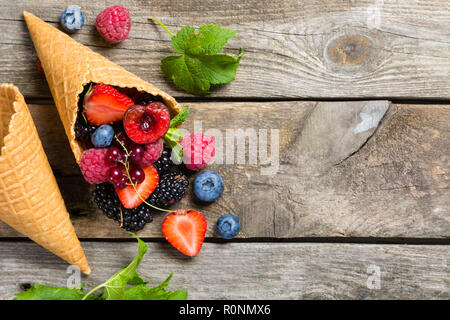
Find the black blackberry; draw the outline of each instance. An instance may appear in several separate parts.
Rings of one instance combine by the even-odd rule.
[[[168,173],[176,166],[172,161],[171,158],[171,153],[172,151],[168,146],[164,145],[164,148],[162,153],[160,157],[154,164],[156,167],[159,175],[162,175]]]
[[[77,140],[82,141],[89,141],[90,139],[91,134],[99,127],[95,125],[86,120],[81,113],[78,113],[78,115],[75,124],[75,129],[74,127],[75,132],[75,136]]]
[[[161,176],[158,185],[154,191],[147,200],[151,204],[160,208],[166,208],[181,200],[187,193],[189,182],[188,178],[180,172],[171,172]]]
[[[137,104],[140,105],[147,105],[151,103],[152,102],[163,102],[162,98],[159,96],[155,96],[145,92],[146,93],[142,93],[139,98]]]
[[[108,183],[101,184],[98,184],[93,192],[94,201],[107,217],[122,223],[121,227],[129,231],[140,231],[145,225],[153,220],[151,213],[151,208],[144,204],[132,209],[127,209],[122,206],[112,184]]]

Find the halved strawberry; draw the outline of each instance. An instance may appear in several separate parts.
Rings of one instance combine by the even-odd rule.
[[[128,108],[134,105],[133,100],[113,87],[108,85],[98,84],[92,87],[86,94],[84,100],[84,109],[87,117],[90,122],[96,125],[108,124],[122,119],[124,114]]]
[[[206,219],[201,213],[194,210],[185,210],[181,209],[169,215],[164,219],[162,226],[162,231],[165,238],[177,249],[184,254],[190,256],[195,256],[199,253],[204,240],[207,227]]]
[[[130,185],[122,189],[116,189],[119,198],[125,208],[130,209],[134,208],[138,206],[143,203],[143,199],[147,199],[152,193],[156,187],[158,183],[159,179],[158,172],[154,166],[150,166],[142,168],[145,173],[145,179],[142,183],[135,185],[139,196],[133,186]]]

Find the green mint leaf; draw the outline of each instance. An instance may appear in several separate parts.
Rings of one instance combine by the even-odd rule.
[[[189,115],[189,106],[185,106],[170,122],[170,128],[174,128],[185,122],[187,118]]]
[[[179,141],[183,139],[183,135],[182,135],[180,130],[176,128],[169,128],[165,136],[164,137],[164,141],[172,150],[172,161],[176,164],[180,164],[182,160],[183,153],[183,149],[179,143]]]
[[[237,32],[234,30],[223,28],[216,25],[202,25],[196,34],[195,28],[191,26],[187,26],[181,29],[177,34],[173,36],[171,41],[173,49],[182,55],[171,55],[162,59],[161,68],[164,74],[174,82],[175,86],[189,93],[203,95],[209,93],[211,84],[227,84],[235,79],[236,70],[243,55],[242,48],[238,57],[234,57],[219,53],[227,43]]]
[[[81,288],[52,287],[44,285],[36,284],[26,291],[16,294],[14,300],[80,300],[86,295]],[[90,296],[89,299],[92,300],[97,299],[97,296]]]
[[[151,288],[144,284],[135,286],[130,288],[125,291],[125,300],[187,300],[187,291],[183,290],[168,291],[166,289],[171,278],[173,274],[171,273],[166,280],[165,280],[159,285],[155,287]]]
[[[124,297],[126,285],[133,282],[140,282],[136,280],[138,275],[136,271],[137,267],[141,261],[148,248],[146,244],[140,239],[136,235],[132,234],[138,240],[139,246],[137,255],[130,264],[120,270],[104,283],[98,287],[104,287],[101,298],[105,300],[122,300]]]

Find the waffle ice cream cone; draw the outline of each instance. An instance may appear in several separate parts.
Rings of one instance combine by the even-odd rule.
[[[0,87],[0,144],[1,148],[0,163],[0,219],[21,233],[68,262],[79,267],[86,274],[90,274],[90,268],[73,226],[71,222],[59,189],[37,133],[35,126],[23,97],[15,86],[3,83]]]
[[[83,150],[83,145],[76,140],[74,129],[78,108],[79,95],[83,90],[84,86],[92,82],[110,85],[123,88],[134,88],[141,92],[146,92],[155,96],[161,96],[173,116],[178,113],[181,109],[175,99],[151,84],[145,81],[83,45],[74,40],[69,36],[41,20],[32,14],[25,11],[23,14],[40,60],[49,86],[76,160],[79,164]]]

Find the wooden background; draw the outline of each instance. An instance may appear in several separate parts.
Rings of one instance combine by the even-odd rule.
[[[203,129],[280,129],[280,164],[276,176],[261,175],[261,165],[210,165],[211,169],[222,173],[226,186],[225,193],[216,203],[205,207],[195,203],[189,195],[179,206],[197,208],[205,214],[208,224],[207,239],[199,256],[194,258],[182,256],[162,239],[161,228],[162,214],[155,215],[155,221],[138,234],[149,243],[149,250],[139,270],[152,283],[161,282],[170,271],[174,272],[171,288],[188,289],[190,298],[220,299],[224,298],[311,299],[450,299],[449,245],[450,227],[450,27],[449,1],[432,0],[414,3],[407,0],[304,1],[300,0],[268,1],[245,0],[119,1],[132,12],[132,28],[127,41],[115,46],[108,44],[98,36],[93,25],[96,15],[114,1],[0,1],[0,82],[14,82],[26,97],[45,149],[93,271],[92,275],[81,280],[90,288],[103,281],[134,256],[137,245],[123,230],[96,210],[90,196],[91,186],[85,183],[73,158],[44,78],[34,69],[36,55],[21,14],[24,9],[57,26],[60,13],[69,4],[80,4],[87,18],[86,25],[74,38],[192,106],[192,115],[184,128],[193,129],[193,120],[203,120]],[[160,59],[171,53],[169,34],[147,19],[155,15],[174,32],[184,26],[214,23],[237,30],[239,34],[230,41],[225,51],[235,55],[242,46],[244,53],[235,82],[215,89],[209,97],[195,97],[175,89],[160,72]],[[0,222],[0,299],[10,299],[24,283],[64,285],[67,279],[65,263]],[[217,218],[226,213],[239,215],[243,229],[236,240],[222,242],[213,231]],[[367,284],[372,266],[380,268],[380,288],[370,289]]]

